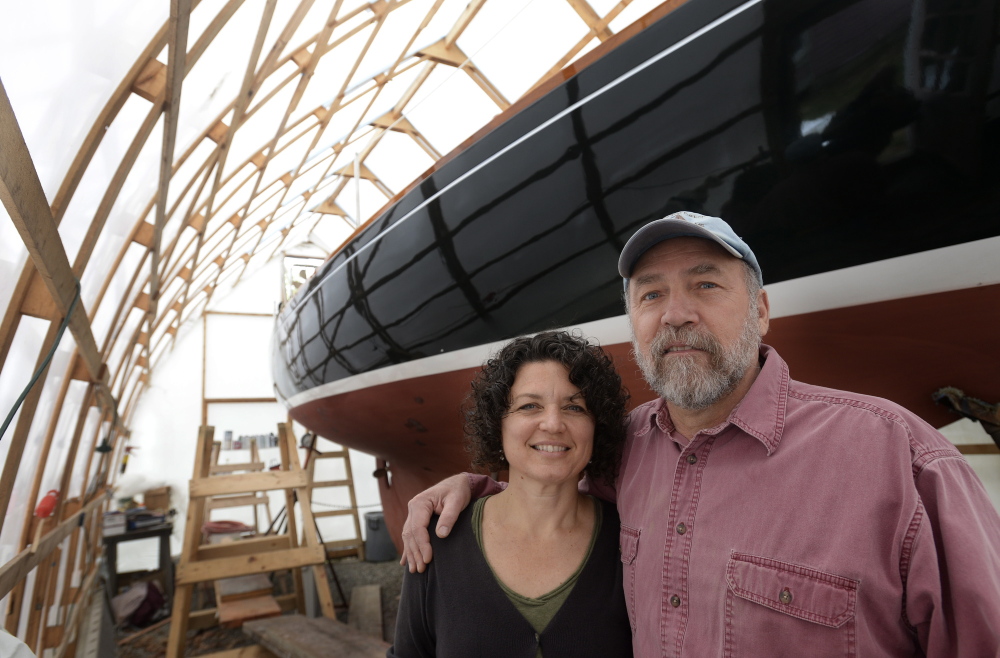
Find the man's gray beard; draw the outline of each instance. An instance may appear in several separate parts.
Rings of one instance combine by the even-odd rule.
[[[756,304],[749,309],[740,337],[730,350],[726,351],[714,335],[686,326],[679,329],[663,326],[656,336],[647,355],[639,348],[633,331],[633,355],[650,387],[664,399],[684,409],[697,410],[708,408],[732,392],[758,358],[761,336],[756,314]],[[664,357],[663,352],[670,343],[686,344],[706,352],[710,361],[707,367],[698,363],[698,354]],[[649,355],[660,355],[654,359]]]

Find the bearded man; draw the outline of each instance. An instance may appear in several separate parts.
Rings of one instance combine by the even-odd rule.
[[[622,522],[619,541],[635,656],[1000,656],[1000,519],[968,463],[947,439],[912,413],[887,400],[795,382],[780,355],[760,341],[769,327],[769,304],[758,263],[750,247],[722,220],[683,211],[646,225],[628,241],[619,259],[636,360],[658,398],[633,410],[617,485],[589,483],[593,493],[617,502]],[[431,556],[426,527],[433,513],[440,513],[437,534],[443,537],[471,497],[495,492],[501,486],[481,476],[458,475],[413,498],[404,530],[404,562],[420,572]]]

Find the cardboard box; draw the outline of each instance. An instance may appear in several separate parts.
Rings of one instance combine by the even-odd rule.
[[[170,508],[170,494],[171,488],[169,486],[149,490],[144,493],[144,504],[147,510],[151,511],[156,510],[168,511]]]

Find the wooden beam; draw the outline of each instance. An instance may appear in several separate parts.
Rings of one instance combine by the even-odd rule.
[[[131,91],[143,98],[154,103],[163,91],[167,81],[167,66],[154,57],[148,60],[142,69],[132,86]]]
[[[4,155],[0,160],[0,198],[23,241],[36,268],[49,291],[61,317],[66,317],[77,293],[77,284],[43,190],[5,89],[0,80],[0,146]],[[88,370],[95,381],[100,379],[102,364],[83,303],[78,301],[69,320],[69,326]]]
[[[211,496],[268,491],[274,490],[305,487],[308,483],[308,476],[303,472],[273,471],[195,479],[190,480],[190,495],[191,499]]]
[[[150,298],[152,303],[147,313],[147,323],[151,331],[156,316],[160,290],[160,244],[165,223],[169,188],[173,172],[173,162],[183,81],[186,74],[187,43],[191,9],[191,0],[170,0],[170,18],[167,37],[168,59],[163,92],[163,129],[155,219],[151,250]]]
[[[103,496],[99,496],[88,503],[80,512],[63,521],[52,530],[43,536],[37,544],[23,550],[14,558],[0,567],[0,598],[6,596],[18,582],[24,579],[30,571],[47,558],[64,539],[79,525],[80,514],[85,516],[89,515],[107,499]]]
[[[251,555],[237,556],[191,562],[180,562],[177,571],[177,585],[187,585],[219,579],[296,568],[325,563],[325,554],[322,546],[316,545],[284,550],[273,553],[259,553]]]
[[[148,248],[153,245],[154,232],[155,228],[152,224],[144,221],[140,223],[133,237],[133,241],[142,245]]]
[[[606,23],[602,24],[601,18],[586,0],[566,0],[588,27],[593,35],[597,37],[602,41],[612,37],[614,33],[608,28]]]
[[[58,322],[62,319],[50,292],[45,283],[33,267],[29,286],[20,309],[23,314],[33,317]]]

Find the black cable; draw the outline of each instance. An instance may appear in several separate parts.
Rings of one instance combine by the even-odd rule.
[[[74,279],[75,283],[75,294],[68,311],[61,325],[51,348],[44,360],[17,400],[7,416],[0,431],[0,440],[1,440],[17,411],[32,388],[46,369],[59,345],[81,294],[81,289],[79,280]]]

